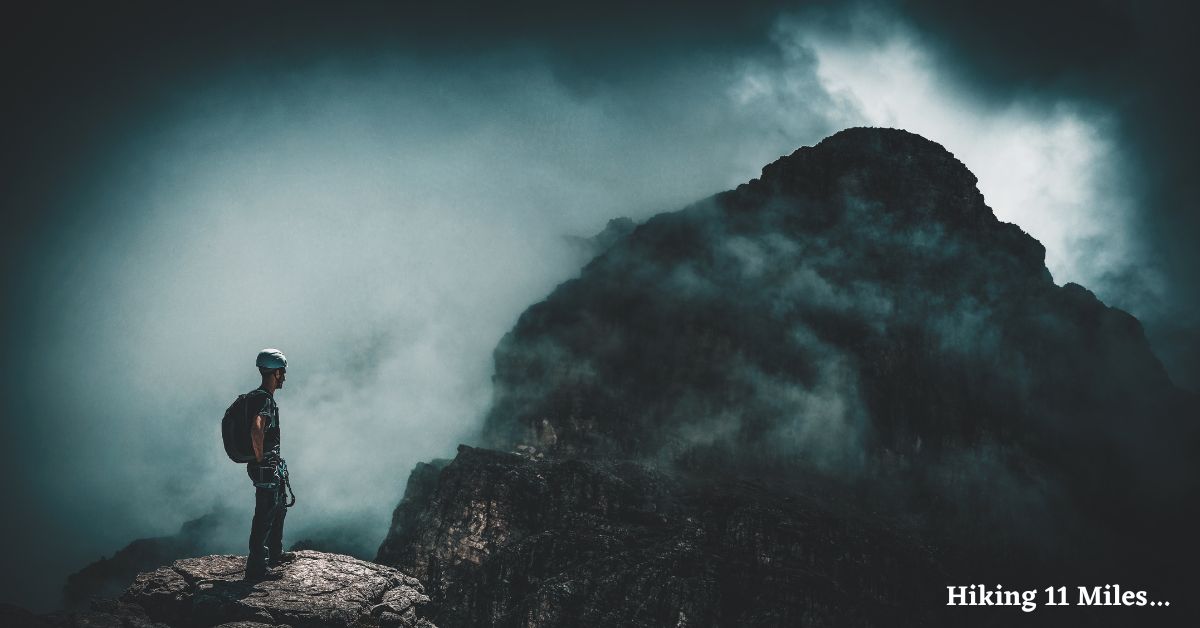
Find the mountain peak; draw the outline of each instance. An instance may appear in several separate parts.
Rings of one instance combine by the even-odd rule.
[[[802,169],[810,165],[810,158],[848,164],[869,162],[876,166],[899,166],[918,173],[920,168],[927,168],[926,174],[934,174],[943,179],[949,174],[974,186],[977,180],[964,164],[942,145],[917,134],[902,129],[871,127],[852,127],[838,132],[809,147],[801,147],[790,155],[781,158],[763,168],[764,178],[795,169]]]
[[[812,146],[803,147],[765,166],[760,177],[718,197],[734,209],[787,205],[801,210],[820,204],[827,212],[848,200],[872,205],[887,212],[887,219],[905,226],[936,221],[959,230],[989,229],[1000,223],[977,188],[977,179],[962,162],[940,144],[908,131],[886,128],[855,127],[841,131]],[[1044,260],[1044,248],[1026,235],[1025,248],[1040,250],[1037,266]]]

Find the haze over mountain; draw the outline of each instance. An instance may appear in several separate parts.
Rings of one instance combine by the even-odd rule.
[[[996,220],[966,167],[939,145],[903,130],[850,128],[765,167],[760,178],[679,211],[655,216],[619,240],[543,301],[528,308],[496,350],[495,398],[484,428],[484,443],[509,455],[463,447],[454,462],[417,466],[377,560],[408,571],[426,583],[440,622],[458,625],[516,625],[532,616],[536,625],[791,624],[803,618],[812,625],[962,622],[963,616],[942,616],[944,584],[963,578],[1029,589],[1057,579],[1139,583],[1160,600],[1186,597],[1197,490],[1197,396],[1173,386],[1133,316],[1105,305],[1078,284],[1055,285],[1045,267],[1043,246],[1016,226]]]
[[[1187,615],[1187,592],[1198,582],[1188,562],[1197,549],[1190,524],[1197,512],[1197,396],[1173,385],[1133,316],[1104,305],[1082,286],[1052,282],[1041,245],[1018,227],[995,219],[969,170],[942,146],[901,129],[851,128],[767,165],[758,179],[639,225],[620,219],[580,246],[596,255],[579,274],[527,309],[495,350],[495,396],[479,439],[487,448],[461,445],[455,459],[420,463],[413,471],[376,559],[418,579],[387,575],[405,603],[379,611],[392,621],[469,625],[960,625],[965,621],[1004,625],[1021,609],[946,608],[946,585],[996,581],[1011,589],[1036,589],[1062,582],[1117,582],[1157,601],[1176,600],[1174,609],[1069,608],[1030,620],[1126,624],[1135,612],[1149,612],[1161,626]],[[183,625],[201,611],[210,623],[248,617],[325,617],[378,615],[374,607],[313,598],[311,613],[282,599],[257,606],[249,587],[222,583],[217,599],[172,574],[212,567],[229,580],[241,566],[235,557],[208,557],[141,575],[120,602],[99,602],[82,614],[41,618],[49,625],[115,616]],[[187,528],[176,538],[137,544],[73,577],[77,593],[138,558],[165,560],[171,551],[201,553]],[[324,574],[333,559],[306,554]],[[181,590],[169,601],[156,592],[164,587]]]

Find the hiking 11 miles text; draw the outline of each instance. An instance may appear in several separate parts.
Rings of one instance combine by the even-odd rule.
[[[1018,606],[1025,612],[1030,612],[1038,608],[1038,589],[1019,590],[1005,590],[1001,584],[991,588],[980,584],[967,586],[948,586],[948,597],[947,606]],[[1169,606],[1171,602],[1162,602],[1150,601],[1146,591],[1123,590],[1120,585],[1105,585],[1091,587],[1079,586],[1075,604],[1081,606]],[[1068,597],[1068,590],[1065,586],[1045,588],[1041,590],[1045,595],[1045,606],[1069,606],[1073,603]]]

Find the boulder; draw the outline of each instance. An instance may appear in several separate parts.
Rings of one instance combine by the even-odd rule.
[[[121,602],[143,608],[150,619],[171,626],[217,626],[286,625],[295,628],[337,628],[357,626],[433,627],[421,614],[421,607],[428,602],[421,583],[395,569],[346,556],[305,550],[296,552],[296,559],[282,567],[280,577],[253,582],[245,580],[245,556],[216,555],[175,561],[172,565],[139,575],[121,598]]]

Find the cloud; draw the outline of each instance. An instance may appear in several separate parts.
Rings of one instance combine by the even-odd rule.
[[[738,94],[745,103],[778,120],[787,121],[791,110],[815,91],[824,95],[840,124],[904,128],[942,144],[972,169],[990,206],[1001,220],[1016,223],[1046,246],[1048,267],[1059,283],[1102,284],[1105,276],[1144,267],[1147,261],[1138,239],[1130,232],[1137,201],[1124,174],[1127,170],[1116,142],[1113,113],[1081,101],[1042,99],[1015,90],[1006,97],[984,98],[954,80],[935,50],[899,15],[876,8],[853,10],[842,26],[808,15],[781,19],[773,34],[781,62],[772,68],[759,67],[747,71]]]
[[[120,120],[93,158],[62,166],[63,202],[44,209],[54,222],[33,234],[13,281],[26,296],[26,307],[6,313],[11,343],[5,413],[28,420],[4,424],[14,467],[33,465],[41,454],[14,443],[47,443],[71,473],[21,473],[15,482],[28,491],[30,517],[5,539],[17,552],[38,547],[47,519],[65,522],[71,538],[43,561],[42,592],[33,606],[53,605],[45,593],[62,575],[136,538],[174,532],[182,522],[226,505],[249,520],[250,487],[241,468],[223,459],[216,435],[217,417],[234,396],[257,385],[251,359],[262,346],[280,346],[291,358],[287,387],[280,392],[284,448],[301,502],[288,521],[288,542],[334,530],[357,538],[367,551],[382,538],[408,472],[419,460],[446,455],[474,434],[491,399],[491,351],[522,310],[578,271],[578,254],[562,236],[596,234],[615,215],[643,218],[743,181],[782,149],[779,138],[764,146],[758,122],[722,95],[735,75],[733,63],[691,66],[678,59],[623,82],[595,84],[585,93],[559,79],[555,66],[534,50],[517,50],[442,63],[403,56],[337,57],[282,74],[226,71],[156,95],[149,115]],[[239,550],[240,527],[223,550]]]
[[[1194,348],[1200,345],[1196,312],[1195,249],[1184,235],[1194,232],[1197,213],[1179,210],[1194,203],[1195,187],[1185,172],[1196,160],[1191,134],[1198,91],[1192,83],[1177,80],[1196,43],[1184,30],[1195,21],[1193,6],[1145,7],[1067,3],[1050,7],[1023,2],[976,6],[937,0],[900,3],[856,3],[839,10],[816,8],[779,21],[774,38],[783,55],[817,67],[821,84],[846,114],[845,123],[896,126],[917,132],[945,145],[969,165],[998,217],[1019,225],[1046,245],[1048,266],[1059,283],[1078,282],[1094,290],[1106,303],[1128,310],[1141,319],[1156,350],[1179,384],[1195,389],[1200,368]],[[756,76],[757,82],[765,85],[786,86],[793,78]]]

